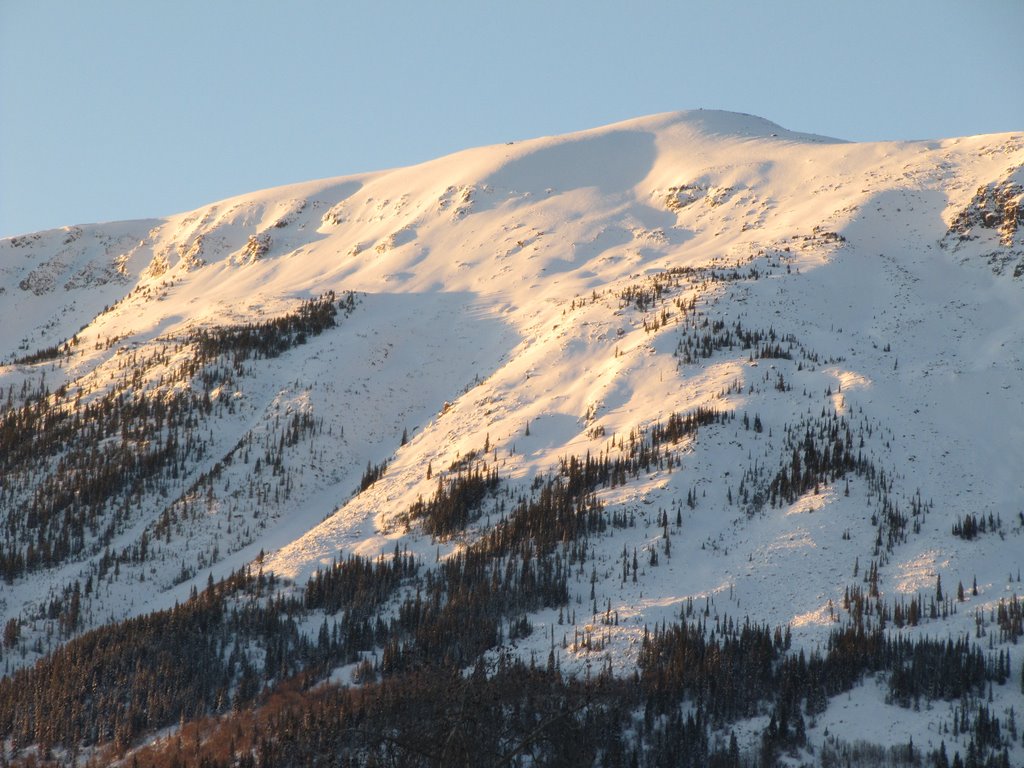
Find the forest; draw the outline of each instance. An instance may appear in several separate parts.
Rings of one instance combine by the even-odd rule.
[[[644,629],[636,676],[621,679],[602,666],[585,679],[561,674],[560,661],[571,640],[551,635],[547,659],[524,659],[494,650],[534,631],[527,614],[543,606],[563,610],[574,647],[600,660],[600,629],[580,631],[566,585],[573,572],[585,570],[588,540],[614,523],[593,492],[650,462],[667,461],[660,447],[729,415],[708,411],[676,415],[633,439],[634,448],[620,468],[606,459],[567,457],[558,471],[508,508],[481,537],[431,569],[401,549],[371,560],[349,554],[316,574],[302,591],[247,568],[214,584],[175,608],[93,630],[67,642],[37,664],[0,680],[0,734],[11,746],[8,765],[59,764],[88,751],[96,765],[123,754],[146,733],[177,725],[174,736],[131,753],[132,766],[454,765],[769,766],[806,748],[806,723],[824,710],[829,700],[875,675],[884,675],[892,703],[909,708],[933,701],[953,702],[959,714],[951,727],[970,738],[968,753],[924,752],[910,743],[891,765],[1008,766],[1008,745],[1017,737],[1015,717],[1001,719],[985,703],[989,685],[1024,684],[1003,650],[987,650],[969,637],[942,639],[890,637],[881,621],[869,622],[882,602],[853,593],[846,622],[834,629],[822,654],[791,651],[788,627],[760,626],[687,601],[676,622]],[[411,518],[433,517],[441,534],[451,520],[473,520],[488,500],[499,509],[508,487],[482,466],[455,465],[432,497],[408,510]],[[1021,637],[1021,603],[1013,599],[992,616],[1006,642]],[[757,751],[740,750],[733,729],[737,722],[766,716]],[[352,667],[355,687],[317,684],[340,665]],[[837,756],[854,754],[858,745],[837,741],[828,746]],[[313,636],[301,629],[312,619],[321,622]],[[39,754],[17,751],[35,743]]]
[[[326,294],[267,322],[205,329],[170,339],[149,359],[126,351],[122,377],[95,398],[40,383],[8,391],[0,420],[1,574],[8,583],[78,557],[97,556],[95,571],[41,608],[63,642],[0,679],[0,765],[106,765],[119,759],[139,768],[247,766],[700,766],[765,768],[793,761],[839,766],[1006,767],[1018,736],[1016,715],[990,707],[992,686],[1024,685],[1024,671],[1012,669],[1005,645],[1024,637],[1024,608],[1016,595],[975,616],[975,635],[939,638],[891,630],[922,626],[962,610],[965,587],[892,597],[880,593],[877,576],[888,555],[918,531],[934,506],[918,492],[904,499],[867,445],[880,424],[829,404],[782,425],[730,409],[700,406],[618,433],[586,453],[564,455],[549,471],[521,483],[503,475],[489,439],[442,469],[424,468],[433,490],[392,515],[400,526],[455,548],[427,563],[400,546],[375,558],[340,552],[301,586],[261,570],[262,558],[168,609],[82,631],[82,608],[104,579],[115,578],[121,565],[145,563],[195,516],[228,463],[252,461],[248,494],[254,505],[287,504],[290,478],[283,455],[324,426],[307,412],[280,417],[262,438],[247,433],[226,456],[209,456],[209,417],[234,407],[223,386],[249,374],[253,361],[274,358],[326,331],[356,308],[355,297]],[[753,519],[812,492],[862,481],[874,528],[871,555],[830,613],[835,625],[821,649],[793,649],[791,626],[769,626],[688,598],[674,619],[641,629],[634,675],[615,675],[606,647],[619,615],[595,597],[594,541],[612,531],[636,526],[636,513],[605,506],[603,493],[653,473],[679,470],[685,448],[700,432],[728,428],[778,436],[776,457],[741,467],[727,497],[742,519]],[[786,362],[757,376],[756,386],[784,394],[793,388],[790,372],[824,362],[794,336],[703,313],[676,292],[688,279],[715,282],[761,279],[754,267],[746,271],[668,270],[613,296],[620,309],[641,313],[648,334],[673,321],[679,326],[674,362],[683,367],[736,348],[750,359]],[[837,733],[813,748],[806,733],[830,702],[871,678],[894,706],[915,709],[941,702],[953,710],[939,747],[876,748]],[[115,553],[108,545],[125,528],[144,493],[179,494],[135,545]],[[658,509],[662,541],[643,554],[622,548],[622,583],[669,555],[683,518]],[[529,616],[545,609],[560,618],[541,638],[547,653],[516,654],[516,642],[539,633]],[[966,541],[1002,530],[999,517],[967,515],[949,533]],[[2,658],[26,652],[18,620],[4,627]],[[368,490],[389,472],[389,460],[368,462],[355,493]],[[159,372],[159,387],[185,382],[172,396],[152,396],[138,371]],[[23,365],[62,359],[66,344],[25,357]],[[565,673],[562,663],[571,654],[593,662],[585,675]],[[590,575],[590,601],[573,600],[573,585]],[[183,475],[202,458],[210,468],[186,483]],[[197,571],[182,562],[180,582]],[[699,502],[694,488],[685,501],[692,510]],[[252,483],[268,475],[277,485]]]

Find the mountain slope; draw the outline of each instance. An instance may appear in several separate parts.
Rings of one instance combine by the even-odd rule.
[[[919,142],[856,144],[791,132],[756,117],[698,110],[655,116],[570,135],[469,150],[419,166],[265,190],[164,219],[71,228],[0,241],[1,391],[5,398],[1,620],[18,628],[4,658],[17,667],[87,628],[174,605],[197,588],[252,561],[300,587],[342,553],[370,557],[405,547],[428,568],[470,547],[509,518],[513,504],[577,458],[627,462],[628,470],[592,489],[611,525],[588,540],[565,605],[531,609],[532,634],[513,643],[526,658],[559,646],[559,666],[569,674],[609,666],[620,675],[635,669],[647,627],[676,619],[696,602],[709,612],[790,627],[796,647],[819,650],[847,611],[849,587],[862,587],[888,607],[967,589],[945,616],[898,630],[909,636],[958,637],[1021,590],[1024,411],[1021,407],[1024,134]],[[868,686],[857,695],[866,738],[936,749],[948,712],[863,716],[883,698]],[[471,505],[456,525],[431,517],[430,500],[475,469],[498,472],[502,489]],[[656,441],[672,415],[705,415],[699,427]],[[995,707],[1024,709],[1019,689],[997,690]],[[812,726],[811,742],[840,721],[833,705]],[[1008,646],[1016,670],[1024,659]]]

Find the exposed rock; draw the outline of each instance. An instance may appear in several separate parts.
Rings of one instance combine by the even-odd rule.
[[[247,243],[242,251],[239,259],[239,263],[254,263],[259,260],[270,251],[271,239],[268,233],[262,233],[257,235],[250,235]]]
[[[974,239],[977,235],[975,228],[998,229],[1000,244],[1006,247],[1012,247],[1019,228],[1024,221],[1024,186],[1007,179],[1000,182],[994,182],[979,188],[968,205],[955,216],[948,230],[947,237],[955,236],[962,240]]]

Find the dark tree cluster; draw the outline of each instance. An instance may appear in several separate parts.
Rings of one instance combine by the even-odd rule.
[[[886,621],[913,623],[927,609],[921,597],[885,607],[877,594],[877,561],[867,569],[868,596],[851,589],[843,605],[859,618],[832,632],[824,652],[791,653],[789,631],[706,613],[693,621],[692,603],[679,623],[645,631],[636,678],[616,680],[607,669],[578,680],[560,672],[560,644],[552,631],[547,665],[501,657],[488,669],[484,653],[534,633],[528,614],[544,607],[571,614],[576,650],[599,651],[599,639],[580,641],[568,581],[584,573],[589,538],[616,524],[595,493],[647,471],[674,467],[673,446],[705,427],[735,419],[734,414],[702,409],[615,437],[598,456],[567,456],[550,476],[537,478],[527,494],[503,486],[496,471],[472,453],[439,476],[435,493],[406,513],[435,536],[453,536],[480,517],[487,498],[495,498],[493,525],[427,570],[405,551],[372,560],[349,555],[313,576],[301,595],[278,592],[273,579],[243,571],[175,608],[97,629],[65,644],[35,665],[0,681],[0,742],[55,747],[110,746],[95,759],[107,763],[141,735],[184,722],[176,736],[134,754],[138,766],[477,765],[770,767],[806,743],[806,718],[822,713],[830,697],[849,690],[870,673],[885,675],[893,701],[905,707],[935,699],[960,702],[957,728],[970,735],[975,765],[998,765],[1010,737],[981,701],[987,687],[1009,679],[1009,654],[986,654],[967,638],[946,641],[892,637],[884,631]],[[891,480],[853,450],[853,431],[843,418],[825,413],[786,431],[788,459],[771,483],[759,474],[746,477],[749,488],[773,504],[852,473],[868,479],[886,527],[901,532],[907,523],[888,495]],[[253,326],[232,337],[202,341],[219,356],[231,340],[252,356],[272,356],[274,345]],[[758,714],[769,719],[758,743],[740,747],[729,725]],[[782,358],[791,351],[788,341],[750,333],[751,354]],[[1020,603],[1015,598],[998,609],[1007,640],[1020,635]],[[262,457],[275,475],[284,443],[316,425],[282,424],[276,454]],[[358,688],[316,684],[341,665],[354,665]],[[295,344],[332,313],[325,311],[303,326],[284,323],[278,333]],[[645,309],[664,299],[664,289],[623,299]],[[910,518],[923,515],[927,507],[918,497],[911,502]],[[744,344],[740,326],[716,329]],[[927,610],[944,610],[952,602],[937,595]],[[75,600],[72,588],[57,609]]]
[[[221,356],[230,356],[235,364],[251,358],[275,358],[294,346],[306,343],[309,337],[316,336],[336,325],[336,319],[339,308],[347,315],[354,311],[356,303],[354,294],[350,292],[339,302],[334,292],[330,291],[317,298],[304,301],[297,311],[262,323],[199,330],[188,340],[196,346],[197,355],[203,360],[211,360]]]
[[[828,697],[847,691],[871,671],[889,674],[893,700],[903,705],[933,696],[957,702],[952,735],[971,734],[967,762],[958,753],[944,764],[945,746],[924,757],[911,749],[905,754],[928,758],[930,765],[1002,766],[1014,724],[1003,725],[979,697],[995,675],[968,641],[903,641],[851,628],[833,631],[825,655],[787,652],[789,632],[722,618],[659,627],[644,636],[637,679],[617,679],[605,673],[583,679],[564,678],[552,650],[545,668],[502,656],[489,671],[476,654],[467,666],[455,658],[406,659],[378,682],[369,681],[354,689],[332,686],[307,687],[316,677],[303,672],[251,707],[252,696],[225,709],[208,706],[210,712],[222,712],[216,719],[193,718],[176,737],[134,754],[138,766],[297,766],[329,762],[336,765],[502,765],[717,766],[721,768],[775,765],[782,754],[804,746],[807,717],[822,712]],[[222,586],[199,597],[187,614],[204,629],[192,642],[218,645],[215,603],[234,588]],[[755,752],[724,736],[730,723],[755,713],[770,716]],[[453,582],[475,567],[461,562],[448,571],[449,590]],[[421,610],[401,621],[433,623],[428,612]],[[264,614],[257,621],[270,642],[275,631]],[[118,752],[125,746],[110,732],[106,739]],[[449,627],[443,622],[433,629],[437,638]],[[64,726],[57,723],[53,735],[57,744]],[[390,567],[403,567],[397,555]]]
[[[416,576],[419,566],[412,554],[400,552],[397,548],[392,558],[380,558],[373,560],[353,555],[335,562],[329,569],[317,571],[311,578],[304,589],[305,609],[310,610],[321,610],[330,614],[343,610],[350,616],[371,617],[379,607],[391,599],[402,582],[410,580]]]
[[[488,470],[486,463],[480,462],[476,467],[460,469],[446,479],[438,475],[436,492],[426,501],[420,499],[409,509],[409,518],[421,521],[425,531],[434,537],[446,537],[464,529],[479,517],[482,505],[486,498],[496,492],[499,486],[499,479],[496,467]]]
[[[990,752],[986,755],[978,749],[973,740],[969,742],[965,758],[956,750],[951,761],[944,740],[938,748],[925,753],[914,745],[911,738],[906,744],[884,747],[858,739],[850,743],[831,734],[826,740],[817,756],[818,764],[824,768],[966,768],[1012,768],[1009,759],[1008,749]]]
[[[738,319],[730,328],[722,319],[712,321],[706,316],[699,322],[686,327],[674,353],[683,363],[688,364],[712,357],[715,352],[726,350],[747,350],[749,360],[762,359],[792,359],[795,351],[802,351],[802,347],[791,333],[779,338],[773,327],[766,330],[744,328]]]
[[[565,765],[567,759],[610,765],[772,765],[780,753],[802,746],[806,717],[822,711],[829,697],[850,689],[870,672],[887,674],[893,701],[906,706],[924,699],[979,700],[988,684],[1004,682],[1009,672],[1006,655],[988,658],[970,641],[905,640],[855,626],[833,631],[826,654],[789,654],[789,629],[761,627],[722,616],[657,628],[644,638],[637,681],[602,676],[581,681],[561,677],[554,638],[546,670],[512,661],[486,675],[480,665],[481,653],[532,631],[525,615],[542,607],[565,607],[573,561],[582,567],[591,526],[577,524],[576,504],[602,515],[579,476],[585,461],[565,477],[552,478],[485,536],[421,576],[414,560],[401,550],[373,562],[350,556],[313,577],[303,599],[275,597],[271,580],[245,573],[213,586],[178,608],[104,628],[70,642],[35,667],[0,682],[0,735],[18,744],[71,745],[109,743],[119,750],[146,731],[220,712],[220,722],[187,754],[180,739],[159,751],[143,752],[148,765],[242,765],[299,765],[318,758],[357,766],[391,760],[410,765],[503,760],[508,764]],[[339,664],[351,663],[380,648],[384,652],[369,667],[363,688],[303,693],[306,686]],[[720,738],[730,723],[760,713],[771,715],[755,755],[742,758],[735,740]],[[306,638],[297,628],[311,610],[338,611],[341,621],[324,622],[316,640]],[[991,758],[1006,741],[990,723],[981,722],[974,737]],[[295,679],[268,704],[249,709],[269,683]],[[379,608],[404,591],[392,620],[383,622]],[[477,714],[468,732],[463,719],[468,710]],[[475,664],[479,671],[467,678],[459,672]],[[563,520],[551,531],[540,522]]]
[[[798,423],[785,426],[783,433],[783,461],[768,481],[764,481],[764,466],[755,466],[745,471],[740,488],[740,501],[747,506],[748,515],[758,514],[766,503],[772,507],[794,502],[806,493],[819,493],[821,489],[846,478],[848,496],[850,476],[866,480],[869,504],[873,500],[878,508],[870,519],[877,528],[875,547],[877,555],[883,549],[891,552],[896,545],[907,541],[909,524],[916,534],[933,506],[932,502],[922,499],[919,491],[910,498],[909,510],[905,511],[892,494],[893,481],[891,473],[879,468],[864,451],[864,437],[872,432],[870,424],[862,424],[856,434],[847,418],[839,415],[831,408],[823,408],[819,417],[804,416]]]
[[[532,631],[524,615],[541,607],[564,606],[568,600],[567,582],[571,563],[584,560],[586,551],[572,543],[605,529],[605,511],[588,490],[602,481],[600,474],[586,473],[586,462],[568,462],[563,476],[549,479],[468,550],[445,561],[399,606],[396,618],[390,624],[371,614],[415,574],[411,559],[397,552],[390,562],[371,563],[352,557],[313,577],[304,604],[293,600],[250,604],[229,613],[222,604],[230,590],[216,586],[181,608],[90,632],[62,647],[33,670],[23,670],[0,684],[0,696],[9,708],[0,707],[0,727],[19,743],[70,744],[113,740],[124,741],[180,718],[240,705],[255,696],[266,680],[329,669],[331,664],[352,662],[363,652],[384,648],[383,658],[374,671],[393,676],[426,665],[471,664],[483,651]],[[131,676],[119,671],[137,666],[142,658],[159,658],[174,648],[184,648],[197,663],[179,673],[195,672],[202,680],[181,681],[161,690],[163,705],[149,706],[158,678],[148,675]],[[342,610],[342,621],[323,627],[316,642],[306,640],[296,629],[295,617],[311,610]],[[65,719],[55,713],[74,698],[73,690],[91,685],[111,691],[101,702],[86,701],[81,715]],[[709,413],[675,420],[653,431],[658,441],[670,440],[718,418]],[[42,680],[60,681],[43,697],[34,697],[38,710],[18,706],[30,690],[38,690]],[[245,651],[253,642],[264,650],[260,670]],[[198,646],[187,638],[199,628],[205,643]],[[260,589],[243,580],[232,589]],[[643,451],[635,450],[633,462],[643,459]],[[75,673],[65,674],[68,659]]]
[[[575,540],[605,530],[611,520],[593,494],[597,489],[621,485],[643,472],[672,467],[676,460],[669,449],[683,439],[695,435],[700,427],[723,423],[734,417],[732,413],[702,407],[687,413],[676,413],[644,430],[633,429],[628,435],[613,438],[599,455],[571,456],[560,459],[558,471],[551,477],[535,479],[533,494],[528,498],[521,498],[484,538],[484,546],[501,555],[513,551],[517,542],[533,540],[543,552],[556,543]],[[481,516],[483,502],[489,497],[499,495],[500,479],[496,469],[477,459],[478,452],[470,452],[469,457],[452,465],[453,474],[438,475],[436,491],[428,500],[419,499],[406,514],[406,521],[420,520],[428,533],[442,538],[462,530]],[[495,514],[503,514],[504,502],[495,504]]]
[[[86,552],[91,544],[107,545],[126,520],[134,500],[158,487],[158,480],[204,458],[208,448],[193,428],[197,417],[209,414],[212,406],[208,397],[192,392],[178,392],[165,397],[133,396],[124,391],[108,393],[98,400],[72,409],[66,399],[41,399],[24,406],[7,410],[0,418],[0,472],[7,482],[0,488],[3,540],[0,544],[0,572],[8,582],[38,568],[51,567]],[[31,481],[32,493],[25,493],[24,486]]]
[[[1010,599],[1000,598],[995,610],[995,618],[999,631],[999,641],[1016,643],[1019,638],[1024,637],[1024,603],[1015,593]]]
[[[87,394],[66,384],[51,392],[42,381],[35,389],[26,382],[19,393],[10,388],[0,412],[0,556],[0,576],[9,583],[22,575],[102,551],[131,521],[133,514],[147,496],[164,495],[187,478],[190,469],[208,458],[210,443],[204,426],[235,406],[224,393],[224,385],[245,372],[241,362],[253,357],[273,357],[335,325],[339,310],[347,315],[356,307],[353,293],[340,300],[330,293],[303,303],[295,312],[258,324],[198,330],[183,339],[160,339],[163,346],[144,360],[136,349],[124,348],[114,359],[122,375],[102,392]],[[280,425],[281,445],[268,449],[267,460],[278,472],[280,451],[316,427],[308,414],[296,414],[289,424]],[[144,381],[144,371],[157,365],[173,369],[161,375],[154,388]],[[172,367],[171,352],[187,347],[195,352]],[[199,477],[198,486],[220,473],[219,462],[210,477]],[[167,519],[159,526],[161,534],[171,532]]]
[[[387,641],[389,628],[370,616],[370,604],[383,602],[416,568],[408,554],[397,553],[391,558],[373,562],[352,558],[313,578],[312,604],[341,602],[342,593],[351,595],[340,622],[324,623],[315,641],[300,632],[299,623],[310,611],[299,598],[280,596],[273,578],[244,571],[213,585],[175,608],[100,627],[69,641],[35,664],[0,680],[0,734],[17,745],[76,746],[111,743],[123,748],[142,734],[183,721],[248,705],[271,683],[303,675],[316,679],[337,665],[358,660],[361,652]],[[368,573],[381,579],[383,584],[366,584]]]
[[[865,572],[865,581],[868,585],[867,590],[858,585],[849,586],[845,589],[842,606],[847,612],[848,618],[853,624],[870,630],[875,626],[884,630],[890,623],[898,629],[908,626],[914,627],[928,620],[945,619],[957,612],[953,597],[932,595],[926,596],[919,593],[910,597],[896,596],[891,602],[883,599],[878,590],[878,562],[873,559]]]
[[[774,633],[766,626],[754,626],[748,622],[736,627],[730,618],[718,622],[718,633],[710,632],[703,622],[675,624],[645,636],[638,659],[642,682],[650,692],[649,704],[655,714],[664,714],[684,700],[694,701],[719,725],[758,714],[760,703],[769,699],[776,684],[776,662],[784,645],[782,632]]]
[[[1008,727],[1004,729],[999,718],[987,703],[977,702],[972,705],[965,703],[954,708],[952,732],[954,736],[969,734],[966,766],[972,764],[979,765],[1003,765],[1002,758],[1008,738],[1015,741],[1016,723],[1012,720],[1007,720]]]
[[[72,346],[77,343],[77,337],[66,342],[62,342],[26,355],[15,358],[12,362],[16,365],[29,365],[56,360],[62,356],[70,354]]]
[[[952,534],[957,537],[969,541],[989,532],[998,532],[1002,527],[1002,522],[1000,518],[990,513],[988,516],[970,513],[956,519],[952,526]]]
[[[17,745],[85,745],[108,742],[126,745],[141,733],[184,719],[227,709],[234,676],[248,664],[236,643],[242,636],[229,639],[228,614],[221,592],[213,588],[200,597],[170,610],[102,627],[66,643],[34,667],[20,670],[0,681],[0,731]],[[267,612],[266,619],[277,624],[280,620],[277,611]]]
[[[274,695],[264,707],[219,721],[208,721],[190,726],[183,738],[162,748],[145,748],[135,756],[139,768],[182,766],[286,768],[323,764],[345,767],[396,765],[423,768],[450,766],[563,766],[567,768],[653,766],[740,768],[738,748],[712,746],[702,716],[675,717],[648,732],[634,732],[631,711],[641,697],[634,685],[603,676],[589,682],[565,680],[557,670],[502,657],[495,668],[485,673],[481,665],[467,677],[454,670],[430,667],[355,689],[327,688],[303,693],[285,691]]]
[[[445,560],[436,571],[428,571],[421,590],[400,605],[390,640],[384,647],[380,668],[385,675],[399,674],[411,669],[436,665],[461,668],[471,664],[484,652],[505,642],[529,635],[533,631],[525,614],[546,607],[564,606],[569,598],[567,583],[570,571],[567,561],[559,553],[543,556],[533,551],[529,543],[523,543],[519,554],[496,558],[483,546],[472,547]]]
[[[1003,654],[999,654],[998,661],[987,662],[983,651],[964,637],[957,640],[912,642],[899,638],[887,640],[891,657],[885,660],[885,668],[890,670],[889,685],[890,694],[900,706],[908,707],[922,700],[955,700],[973,695],[982,696],[989,681],[1004,682],[1007,676]]]
[[[385,460],[376,465],[369,462],[361,477],[358,489],[360,493],[366,490],[380,479],[384,474],[387,468],[387,461]]]
[[[703,279],[707,271],[697,268],[685,268],[677,267],[649,276],[645,283],[631,284],[618,292],[619,309],[631,306],[642,313],[655,307],[666,297],[684,286]],[[689,304],[688,308],[691,312],[696,308],[694,296]]]
[[[589,452],[583,457],[572,456],[560,459],[559,476],[567,482],[567,492],[574,494],[627,484],[629,478],[654,470],[671,469],[678,462],[669,449],[685,438],[695,436],[700,427],[725,423],[736,417],[733,413],[700,406],[692,412],[671,414],[664,422],[656,422],[645,430],[633,429],[626,435],[613,437],[607,448],[596,457]]]
[[[648,277],[645,282],[630,285],[619,291],[617,296],[620,310],[628,307],[645,314],[643,322],[644,331],[654,332],[666,325],[673,316],[672,306],[678,311],[677,324],[681,324],[681,336],[674,353],[681,363],[690,364],[712,357],[716,352],[724,350],[745,350],[751,362],[758,359],[793,359],[798,352],[801,359],[797,369],[802,369],[804,361],[814,364],[820,362],[819,355],[806,347],[792,334],[778,335],[773,328],[763,329],[745,329],[739,320],[730,324],[724,319],[712,319],[698,310],[695,294],[688,301],[680,293],[683,286],[706,290],[714,284],[758,280],[763,272],[754,265],[744,271],[737,269],[711,269],[700,267],[677,267]],[[573,308],[584,305],[586,300],[573,300]],[[769,273],[778,265],[768,261]],[[646,315],[651,310],[657,310],[651,318]]]
[[[788,465],[779,469],[768,485],[769,503],[773,507],[782,502],[790,504],[805,493],[835,482],[851,472],[872,479],[877,474],[873,464],[859,453],[855,454],[853,450],[854,443],[852,431],[847,420],[833,412],[816,421],[785,428],[784,436],[784,451],[788,451],[790,458]]]

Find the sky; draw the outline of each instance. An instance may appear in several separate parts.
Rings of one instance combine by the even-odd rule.
[[[1023,0],[862,0],[855,2],[724,0],[646,2],[437,0],[274,0],[90,0],[0,0],[0,237],[80,223],[166,216],[230,196],[287,183],[414,164],[465,148],[580,130],[647,114],[703,107],[754,113],[794,130],[862,141],[929,138],[1024,130],[1024,93],[1020,85],[1019,33],[1024,27]]]

